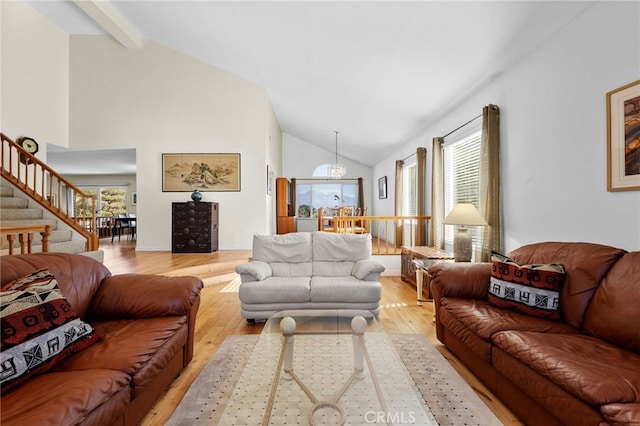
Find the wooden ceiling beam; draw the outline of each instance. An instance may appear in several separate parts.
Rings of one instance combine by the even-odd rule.
[[[116,9],[109,1],[101,0],[102,1],[92,0],[73,0],[75,4],[79,7],[99,25],[125,47],[129,49],[139,49],[142,47],[143,37],[134,26],[129,23]]]

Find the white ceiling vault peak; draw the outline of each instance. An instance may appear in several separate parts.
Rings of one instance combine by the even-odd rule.
[[[597,1],[299,1],[170,1],[165,0],[127,1],[89,1],[110,9],[143,38],[159,43],[265,87],[283,133],[334,152],[334,129],[340,129],[340,155],[371,167],[380,162],[394,150],[400,148],[475,91],[532,52]],[[27,1],[70,34],[105,33],[77,7],[83,0]]]

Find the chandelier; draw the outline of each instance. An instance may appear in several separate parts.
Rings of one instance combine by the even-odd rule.
[[[335,164],[329,164],[327,168],[327,175],[332,178],[337,179],[342,178],[346,173],[346,166],[338,162],[338,131],[334,131],[335,133]]]

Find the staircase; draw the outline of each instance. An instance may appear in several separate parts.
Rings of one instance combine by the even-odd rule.
[[[58,252],[81,253],[102,261],[103,257],[102,251],[87,251],[86,239],[75,235],[74,231],[58,220],[51,214],[34,202],[30,201],[26,196],[20,196],[19,191],[3,183],[0,187],[0,227],[7,228],[13,227],[43,225],[51,225],[52,229],[49,239],[49,252]],[[37,253],[42,251],[42,236],[35,232],[33,241],[32,252]],[[8,241],[3,238],[0,247],[0,255],[8,255]],[[17,243],[13,247],[18,247]]]

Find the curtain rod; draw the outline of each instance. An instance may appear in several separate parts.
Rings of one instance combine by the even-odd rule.
[[[479,114],[479,115],[473,118],[472,119],[453,130],[441,137],[443,139],[450,135],[466,126],[482,116],[482,114]]]

